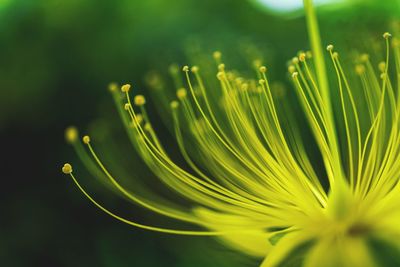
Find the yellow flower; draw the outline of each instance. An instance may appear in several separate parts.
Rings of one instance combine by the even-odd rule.
[[[140,196],[125,189],[105,166],[93,147],[89,136],[83,136],[83,142],[89,152],[81,145],[76,128],[67,129],[66,138],[75,148],[80,158],[94,175],[104,177],[113,188],[134,202],[156,213],[201,227],[205,230],[179,230],[146,225],[126,219],[112,212],[93,199],[74,177],[71,164],[65,164],[62,171],[70,176],[86,197],[104,212],[121,221],[140,228],[172,234],[216,236],[227,245],[253,256],[263,258],[262,267],[279,266],[298,249],[305,248],[305,257],[298,262],[305,266],[379,266],[368,242],[371,237],[399,246],[400,230],[400,96],[399,92],[400,60],[399,42],[387,33],[383,35],[387,55],[376,71],[367,55],[361,55],[353,71],[345,70],[333,45],[328,45],[325,53],[329,54],[333,72],[327,73],[315,14],[310,0],[304,0],[310,38],[311,52],[301,53],[291,61],[289,69],[293,86],[306,117],[306,125],[299,125],[297,118],[287,105],[277,106],[281,92],[274,92],[267,78],[267,67],[258,65],[258,80],[241,78],[236,72],[227,70],[221,59],[221,52],[215,52],[214,57],[218,65],[217,80],[220,88],[211,88],[204,81],[199,67],[182,67],[188,87],[177,89],[177,100],[173,100],[170,105],[175,134],[178,147],[189,168],[180,167],[167,152],[153,128],[146,110],[146,98],[137,94],[131,102],[131,85],[123,85],[120,92],[114,83],[110,89],[133,145],[144,161],[163,183],[185,197],[194,206],[190,210]],[[311,160],[309,151],[315,145],[318,149],[320,158]],[[314,138],[304,138],[304,128],[309,128]],[[178,70],[173,67],[172,74],[177,75]]]

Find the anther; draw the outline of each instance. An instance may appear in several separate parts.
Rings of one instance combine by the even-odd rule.
[[[358,75],[360,75],[364,73],[365,71],[365,66],[360,64],[358,64],[357,66],[356,64],[355,70]]]
[[[304,62],[306,59],[306,54],[302,52],[303,53],[300,53],[298,57],[301,62]]]
[[[220,51],[215,51],[213,54],[213,58],[216,60],[222,59],[221,58],[222,55]]]
[[[383,61],[379,63],[378,66],[378,67],[381,72],[385,72],[386,67],[386,63]]]
[[[241,86],[241,90],[246,91],[248,89],[249,85],[247,83],[243,83]]]
[[[334,52],[332,55],[332,56],[334,59],[338,59],[339,55],[338,52]]]
[[[199,67],[198,66],[194,66],[191,68],[191,72],[195,73],[199,71]]]
[[[218,70],[222,72],[223,71],[225,70],[225,64],[222,63],[218,65]]]
[[[137,106],[141,106],[145,104],[146,102],[145,97],[142,95],[136,95],[134,99],[134,104]]]
[[[292,74],[292,78],[295,79],[297,78],[298,74],[298,72],[293,72]]]
[[[131,105],[129,103],[125,103],[124,105],[124,109],[128,111],[130,109]]]
[[[72,173],[73,170],[71,165],[69,163],[65,163],[62,168],[62,172],[65,174],[67,174],[67,175]]]
[[[294,73],[296,69],[295,66],[291,65],[289,65],[288,70],[290,74],[293,74]]]
[[[292,63],[296,65],[297,64],[299,63],[299,58],[297,57],[293,57],[292,59]]]
[[[121,91],[125,93],[129,92],[129,91],[131,87],[131,85],[129,84],[124,84],[123,86],[122,84]]]
[[[265,84],[265,80],[264,79],[260,79],[259,82],[260,86],[261,85]]]
[[[74,143],[78,138],[78,129],[77,131],[76,127],[71,126],[67,128],[66,127],[65,133],[65,137],[67,142],[70,143]]]
[[[85,135],[82,139],[84,144],[89,144],[90,142],[90,137],[87,135]]]
[[[327,51],[331,52],[333,50],[334,46],[331,44],[330,44],[326,47]]]
[[[187,65],[182,68],[182,69],[184,72],[188,72],[189,71],[189,67]]]
[[[136,116],[136,120],[137,124],[141,124],[142,123],[144,119],[142,114],[137,114]]]
[[[148,123],[145,123],[144,128],[146,131],[151,131],[152,127],[150,123],[146,122]]]
[[[177,109],[179,106],[179,102],[175,100],[170,102],[170,107],[173,109]]]
[[[266,73],[267,69],[265,66],[261,66],[260,65],[259,70],[261,73]]]
[[[221,80],[224,78],[224,72],[221,72],[221,71],[217,73],[217,77],[220,81]]]
[[[367,62],[369,59],[369,55],[367,54],[363,54],[360,56],[360,60],[363,62]]]
[[[187,92],[185,88],[181,88],[176,91],[177,98],[181,100],[185,98],[187,96]]]
[[[118,87],[116,83],[110,83],[108,86],[108,88],[110,92],[114,92],[117,91]]]
[[[383,38],[387,39],[391,37],[392,36],[389,32],[385,32],[383,35]]]
[[[169,70],[170,74],[174,74],[173,75],[178,73],[179,72],[179,68],[178,65],[174,64],[172,64],[169,66]]]

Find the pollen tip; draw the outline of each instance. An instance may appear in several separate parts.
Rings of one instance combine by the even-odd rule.
[[[177,64],[172,64],[169,66],[169,70],[170,74],[174,74],[173,75],[178,73],[179,72],[179,68]]]
[[[90,137],[87,135],[85,135],[85,137],[84,135],[82,139],[84,144],[89,144],[90,142]]]
[[[217,76],[218,79],[221,80],[224,78],[224,72],[220,71],[219,71],[216,76]]]
[[[125,103],[124,105],[124,109],[127,110],[129,110],[131,106],[129,103]]]
[[[296,65],[297,64],[299,63],[299,58],[297,57],[293,57],[292,59],[292,63]]]
[[[62,168],[62,172],[65,174],[67,174],[67,175],[72,173],[73,169],[72,170],[72,165],[68,163],[65,163]]]
[[[248,89],[249,85],[247,83],[243,83],[241,86],[241,88],[244,92],[245,91]]]
[[[326,47],[327,51],[331,52],[334,48],[335,47],[331,44],[330,44]]]
[[[265,80],[264,79],[260,79],[259,82],[260,86],[261,85],[265,84]]]
[[[174,100],[170,102],[170,107],[173,109],[177,109],[179,106],[179,102],[175,100]]]
[[[266,73],[267,69],[265,66],[261,66],[260,65],[259,70],[261,73]]]
[[[334,52],[332,55],[334,59],[340,58],[339,57],[339,53],[338,52]]]
[[[189,70],[189,66],[185,65],[185,67],[184,65],[182,69],[184,72],[188,72]]]
[[[121,86],[121,91],[125,93],[129,92],[129,91],[131,87],[131,85],[129,84],[125,84]]]
[[[301,52],[298,57],[299,61],[304,62],[306,59],[306,54],[303,52]]]
[[[292,78],[295,79],[297,78],[298,74],[298,72],[293,72],[292,74]]]
[[[386,67],[386,63],[383,61],[381,61],[378,65],[378,67],[381,72],[385,72]]]
[[[384,40],[385,39],[388,39],[392,36],[389,32],[385,32],[383,35]]]
[[[65,131],[65,137],[67,142],[70,143],[74,143],[78,138],[78,131],[76,127],[72,126],[68,127],[67,127]]]
[[[146,122],[144,126],[144,129],[147,131],[151,131],[152,128],[151,123],[147,122]]]
[[[213,54],[213,58],[217,60],[221,59],[222,53],[219,51],[214,51]]]
[[[185,98],[187,95],[187,90],[184,88],[179,88],[176,92],[177,98],[181,100]]]
[[[360,75],[364,73],[365,71],[365,66],[360,64],[359,64],[355,66],[355,70],[358,75]]]
[[[144,96],[142,95],[136,95],[134,99],[134,104],[137,106],[143,106],[146,102],[146,100]]]
[[[364,53],[364,55],[363,53],[360,57],[360,60],[363,62],[367,62],[369,59],[369,55]]]
[[[218,65],[218,70],[222,72],[223,71],[225,70],[225,64],[222,63]]]
[[[199,67],[198,66],[194,66],[191,68],[191,72],[196,73],[199,71]]]
[[[110,92],[114,92],[118,90],[118,85],[114,82],[110,83],[109,82],[108,89]]]
[[[290,74],[293,74],[294,73],[296,69],[294,65],[289,65],[288,70]]]
[[[142,123],[144,119],[142,113],[141,115],[140,113],[136,115],[136,121],[139,125],[140,124]]]

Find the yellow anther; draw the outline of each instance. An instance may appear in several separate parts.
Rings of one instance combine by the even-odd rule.
[[[382,80],[385,79],[386,75],[386,73],[382,73],[381,72],[380,77]]]
[[[214,52],[213,53],[213,58],[216,60],[222,59],[221,58],[222,55],[220,51],[216,51]]]
[[[389,32],[385,32],[383,35],[383,38],[387,39],[391,37],[392,36]]]
[[[261,73],[265,73],[267,70],[268,69],[264,66],[260,66],[259,69],[259,70]]]
[[[298,77],[298,72],[293,72],[292,74],[292,78],[295,79]]]
[[[136,121],[139,125],[140,124],[142,123],[144,119],[142,114],[137,114],[136,117]]]
[[[71,174],[73,170],[72,167],[69,163],[65,163],[62,168],[62,172],[65,174]]]
[[[151,131],[152,129],[152,128],[151,124],[147,122],[146,124],[145,122],[144,129],[147,131]]]
[[[118,87],[116,83],[110,83],[108,86],[108,88],[110,92],[114,92],[117,91]]]
[[[125,103],[124,105],[124,109],[127,110],[129,110],[131,106],[129,103]]]
[[[76,141],[78,138],[78,131],[76,127],[71,126],[67,128],[66,128],[65,132],[65,136],[66,140],[68,143],[72,143]]]
[[[241,90],[246,91],[249,87],[250,86],[246,83],[243,83],[241,86]]]
[[[334,48],[335,47],[331,44],[330,44],[326,47],[327,51],[331,52]]]
[[[177,74],[179,72],[179,68],[178,65],[174,64],[171,64],[169,67],[169,72],[172,74]]]
[[[129,92],[129,91],[131,87],[131,85],[129,84],[124,84],[123,86],[122,84],[121,91],[125,93]]]
[[[177,109],[179,106],[179,102],[175,100],[170,102],[170,107],[173,109]]]
[[[194,66],[191,68],[191,72],[195,73],[199,71],[199,67],[198,66]]]
[[[367,54],[363,54],[360,56],[360,60],[363,62],[367,62],[369,59],[369,55]]]
[[[177,98],[181,100],[184,99],[187,95],[187,90],[185,88],[181,88],[176,91]]]
[[[82,139],[84,144],[89,144],[90,142],[90,137],[87,135],[85,135]]]
[[[144,96],[142,95],[136,95],[134,99],[134,104],[137,106],[141,106],[145,104],[146,102],[146,100]]]
[[[217,73],[217,77],[220,81],[221,80],[223,79],[225,75],[223,71],[222,73],[221,71]]]
[[[292,63],[296,65],[297,63],[298,65],[299,61],[298,57],[293,57],[292,59]]]
[[[301,62],[304,62],[306,59],[306,54],[302,52],[303,53],[300,53],[298,57]]]
[[[259,82],[260,86],[261,85],[265,84],[266,81],[264,79],[260,79]]]
[[[259,68],[261,66],[262,62],[260,59],[257,59],[253,61],[253,66],[257,68]]]
[[[182,69],[184,72],[188,72],[189,70],[189,65],[188,67],[187,65],[182,68]]]
[[[293,74],[294,73],[296,69],[295,66],[291,65],[289,65],[288,70],[290,74]]]
[[[225,64],[222,63],[218,65],[218,70],[221,72],[225,70]]]
[[[381,72],[385,72],[386,67],[386,63],[383,61],[378,64],[378,68]]]
[[[334,59],[338,59],[339,55],[338,52],[334,52],[332,55],[332,56]]]
[[[359,64],[355,66],[355,70],[358,75],[360,75],[364,73],[365,71],[365,66],[360,64]]]

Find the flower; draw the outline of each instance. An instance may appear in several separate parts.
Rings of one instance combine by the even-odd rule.
[[[141,228],[170,234],[215,236],[228,245],[252,256],[264,258],[261,267],[278,266],[300,249],[306,255],[297,261],[305,266],[375,266],[379,264],[369,244],[371,237],[399,247],[400,221],[400,99],[398,79],[400,75],[400,55],[399,42],[388,33],[383,34],[387,57],[379,64],[377,72],[367,55],[361,55],[353,71],[347,72],[332,44],[326,47],[334,71],[327,73],[315,13],[310,0],[304,0],[310,38],[311,52],[302,52],[292,60],[289,69],[294,88],[307,121],[306,125],[300,125],[290,107],[277,105],[278,98],[268,80],[266,66],[258,66],[258,81],[241,77],[235,72],[226,70],[219,51],[213,54],[218,66],[217,80],[220,89],[210,89],[204,81],[199,67],[182,67],[188,87],[177,89],[177,100],[173,100],[170,105],[176,140],[179,149],[189,168],[180,167],[167,152],[152,126],[147,113],[145,96],[137,95],[131,100],[131,85],[122,85],[120,92],[115,84],[109,86],[133,145],[144,161],[163,183],[194,204],[190,210],[139,196],[125,189],[105,166],[93,147],[88,135],[82,139],[89,152],[90,157],[80,142],[76,128],[68,128],[66,134],[67,140],[74,145],[80,157],[94,175],[104,177],[115,189],[134,202],[156,213],[181,221],[201,226],[204,230],[181,230],[150,226],[126,219],[112,212],[93,199],[77,180],[70,164],[65,164],[62,171],[70,176],[83,194],[101,210],[120,221]],[[320,160],[309,158],[313,144],[318,148]],[[310,129],[314,142],[306,142],[303,134],[306,128]],[[328,77],[331,82],[336,86],[329,86]],[[391,64],[396,68],[389,72]],[[177,76],[177,69],[171,71]]]

